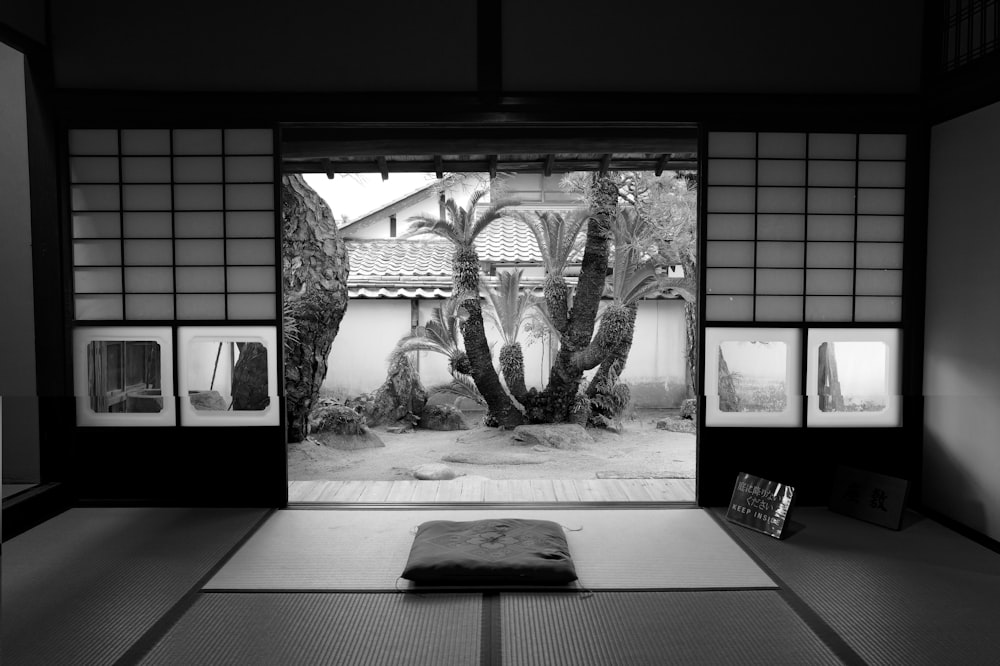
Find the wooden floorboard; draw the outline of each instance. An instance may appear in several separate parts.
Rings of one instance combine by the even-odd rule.
[[[695,479],[605,479],[511,480],[477,479],[465,480],[461,478],[448,481],[397,480],[393,481],[292,481],[288,483],[289,503],[399,504],[416,503],[536,503],[569,502],[605,503],[695,502]]]

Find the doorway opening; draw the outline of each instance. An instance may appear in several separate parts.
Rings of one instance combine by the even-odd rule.
[[[561,151],[541,140],[535,148],[485,145],[464,154],[447,142],[379,155],[355,145],[336,146],[291,130],[283,138],[282,204],[284,227],[286,400],[307,397],[298,424],[292,416],[288,448],[289,503],[339,504],[488,503],[658,503],[695,501],[697,324],[697,140],[692,130],[657,139],[642,151],[631,142],[614,152]]]

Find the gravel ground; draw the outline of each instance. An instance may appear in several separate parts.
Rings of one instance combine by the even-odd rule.
[[[392,433],[382,426],[372,429],[384,443],[384,447],[343,452],[308,440],[288,445],[289,480],[397,480],[413,478],[410,470],[424,463],[445,463],[459,475],[472,475],[495,479],[675,478],[693,478],[695,474],[695,434],[656,429],[657,420],[671,418],[680,429],[690,423],[677,419],[675,410],[638,411],[634,419],[624,421],[621,433],[600,429],[586,429],[593,441],[584,441],[573,449],[557,449],[514,442],[512,432],[483,427],[477,415],[468,415],[469,431],[443,431],[418,430],[408,433]]]

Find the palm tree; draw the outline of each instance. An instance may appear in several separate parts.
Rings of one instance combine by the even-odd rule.
[[[411,217],[412,226],[406,237],[428,232],[447,239],[454,244],[453,265],[453,297],[459,302],[463,315],[460,327],[475,384],[487,403],[491,418],[502,427],[513,427],[526,421],[522,412],[517,408],[504,388],[493,365],[489,344],[486,338],[479,292],[480,272],[479,258],[474,244],[477,237],[492,222],[504,216],[506,207],[517,203],[510,200],[493,201],[479,215],[475,215],[475,208],[489,190],[481,189],[471,195],[467,208],[460,207],[453,197],[444,203],[445,216],[440,217],[424,214]]]
[[[515,399],[522,401],[527,391],[524,378],[524,360],[522,348],[517,339],[521,326],[538,300],[526,289],[520,287],[523,270],[499,272],[499,289],[486,289],[490,307],[485,311],[499,332],[503,343],[499,356],[500,369],[509,390]]]
[[[433,309],[431,319],[414,333],[404,337],[397,343],[397,350],[404,353],[410,352],[429,351],[441,354],[449,359],[448,364],[450,375],[458,374],[471,375],[471,367],[462,346],[459,332],[460,318],[458,314],[458,301],[452,298],[443,300],[442,305]]]
[[[601,313],[599,328],[591,351],[602,356],[599,369],[588,386],[587,395],[592,404],[591,423],[608,426],[619,419],[630,398],[628,387],[617,380],[624,369],[634,336],[638,300],[659,290],[658,272],[648,252],[656,237],[656,226],[635,208],[624,208],[619,210],[612,227],[614,242],[614,261],[610,289],[612,301]]]
[[[515,216],[529,228],[535,237],[546,273],[543,291],[546,307],[546,314],[557,335],[561,335],[565,331],[570,303],[570,292],[565,277],[565,270],[570,260],[580,249],[580,233],[588,219],[590,213],[586,210],[576,210],[564,216],[560,213],[548,211],[535,211],[533,216],[519,213]]]
[[[580,389],[584,371],[597,366],[602,358],[591,344],[600,301],[604,292],[608,266],[611,226],[618,204],[618,190],[615,180],[611,176],[593,174],[589,180],[589,209],[584,215],[586,230],[582,263],[576,289],[571,300],[546,299],[546,315],[554,323],[560,338],[560,346],[553,365],[548,384],[543,392],[530,391],[525,397],[525,405],[532,419],[549,422],[574,421],[585,421],[587,411],[586,396],[581,396]],[[551,253],[540,247],[544,256]]]

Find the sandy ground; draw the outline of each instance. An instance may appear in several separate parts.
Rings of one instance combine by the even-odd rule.
[[[445,463],[459,475],[479,476],[491,479],[683,478],[693,478],[695,474],[695,434],[656,429],[656,421],[668,413],[648,411],[638,413],[634,419],[625,421],[621,434],[601,429],[586,429],[595,441],[583,443],[573,450],[533,447],[513,440],[511,432],[481,426],[478,417],[467,417],[470,430],[445,432],[422,430],[401,434],[390,433],[383,427],[372,428],[386,447],[353,451],[342,451],[307,441],[288,445],[289,480],[400,480],[413,478],[410,470],[424,463]]]

